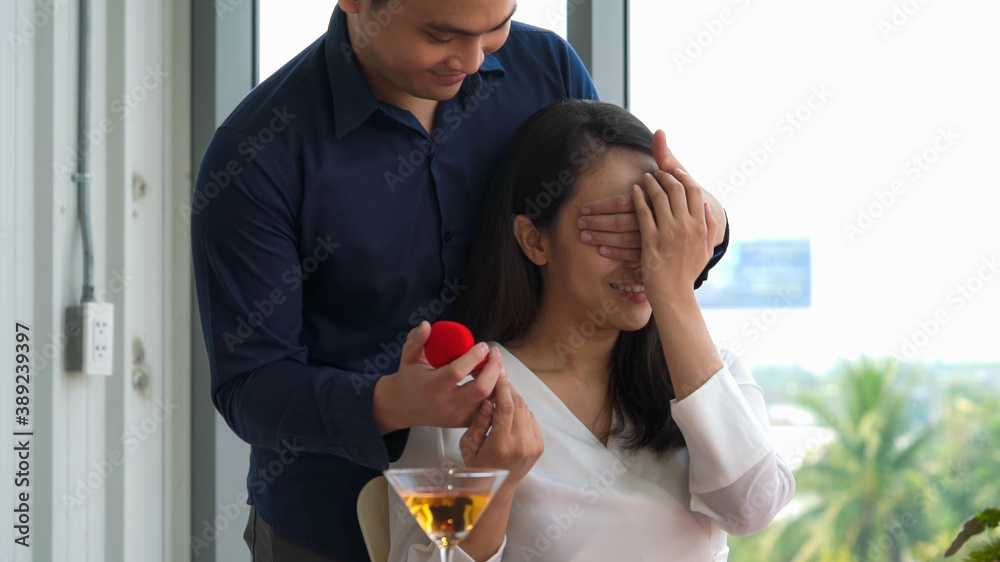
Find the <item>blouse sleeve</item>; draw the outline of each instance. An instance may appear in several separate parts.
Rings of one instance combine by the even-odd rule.
[[[672,415],[685,437],[690,458],[689,483],[691,494],[691,510],[704,514],[716,521],[727,533],[737,536],[752,534],[766,527],[794,495],[795,485],[793,474],[776,453],[770,441],[770,428],[762,390],[738,358],[725,350],[719,350],[726,365],[697,390],[680,401],[671,401]]]

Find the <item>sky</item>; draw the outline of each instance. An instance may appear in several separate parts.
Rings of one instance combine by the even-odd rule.
[[[1000,38],[993,27],[1000,17],[1000,3],[993,1],[844,0],[836,3],[783,0],[723,0],[705,3],[656,0],[630,0],[630,109],[652,129],[665,129],[669,145],[693,177],[722,201],[729,217],[734,242],[759,239],[809,238],[812,255],[812,305],[807,309],[788,309],[778,297],[770,308],[704,311],[710,330],[721,345],[736,350],[749,366],[798,364],[821,374],[843,360],[864,354],[946,362],[1000,360],[1000,236],[992,224],[1000,199],[1000,183],[993,170],[1000,148]],[[261,75],[262,79],[326,31],[333,0],[261,1]],[[565,33],[565,1],[521,0],[515,19]]]

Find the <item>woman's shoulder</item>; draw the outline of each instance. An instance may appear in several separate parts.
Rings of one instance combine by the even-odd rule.
[[[542,384],[535,373],[526,365],[509,349],[499,342],[493,341],[489,341],[488,345],[499,349],[505,370],[511,382],[520,390],[524,387],[528,387],[538,391],[540,389],[535,384]]]

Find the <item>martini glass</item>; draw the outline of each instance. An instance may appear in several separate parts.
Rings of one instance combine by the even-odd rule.
[[[433,469],[389,469],[384,472],[388,482],[404,502],[422,530],[439,548],[442,562],[452,562],[452,548],[462,540],[472,529],[476,521],[508,474],[508,470],[496,469],[472,469],[449,467]]]

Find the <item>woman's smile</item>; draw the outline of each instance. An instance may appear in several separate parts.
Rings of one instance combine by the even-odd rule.
[[[627,283],[611,283],[610,286],[623,298],[635,303],[647,303],[647,298],[645,294],[645,288],[643,284]]]

